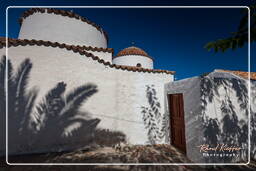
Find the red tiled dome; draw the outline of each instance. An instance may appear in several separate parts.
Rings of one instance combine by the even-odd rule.
[[[137,47],[132,46],[127,48],[126,48],[120,51],[115,57],[130,55],[138,55],[148,57],[152,59],[152,57],[151,57],[143,50]]]

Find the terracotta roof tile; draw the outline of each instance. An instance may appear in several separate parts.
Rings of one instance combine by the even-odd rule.
[[[126,48],[122,50],[114,57],[112,58],[116,58],[121,56],[132,55],[138,55],[147,57],[151,59],[153,59],[152,57],[148,55],[145,51],[140,48],[132,46],[127,48]]]
[[[219,72],[228,72],[234,74],[243,78],[248,79],[249,77],[249,73],[244,71],[237,71],[227,70],[217,69],[214,71]],[[250,79],[252,80],[256,80],[256,72],[250,72]]]
[[[48,46],[62,48],[64,48],[68,50],[72,50],[74,53],[78,53],[81,55],[83,55],[92,58],[93,60],[97,60],[98,62],[104,64],[102,65],[108,66],[112,68],[126,70],[126,71],[141,72],[156,73],[175,74],[175,71],[161,70],[151,69],[147,69],[139,67],[127,66],[112,64],[109,63],[111,62],[107,62],[97,56],[93,55],[93,54],[86,51],[84,50],[88,50],[88,49],[93,51],[96,50],[95,48],[89,47],[85,47],[63,44],[64,43],[61,44],[57,42],[53,42],[40,40],[36,40],[18,39],[14,39],[8,38],[8,47],[15,46],[25,46],[29,45]],[[0,48],[6,47],[6,38],[0,37]],[[100,48],[97,49],[98,51]]]

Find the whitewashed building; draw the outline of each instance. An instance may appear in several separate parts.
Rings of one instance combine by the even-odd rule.
[[[73,116],[86,119],[91,118],[96,118],[100,120],[96,128],[107,129],[111,131],[119,131],[125,134],[128,143],[135,144],[149,144],[149,139],[148,130],[143,119],[142,108],[149,105],[146,91],[148,86],[152,87],[157,95],[159,106],[159,111],[161,115],[158,119],[159,129],[163,119],[165,101],[164,88],[165,83],[173,82],[175,71],[158,70],[153,68],[153,58],[140,48],[134,47],[128,47],[121,51],[115,56],[112,48],[108,48],[108,38],[106,32],[96,24],[78,15],[68,11],[53,9],[30,9],[24,13],[20,20],[21,26],[18,39],[9,39],[8,44],[8,52],[7,56],[13,65],[14,72],[16,72],[19,65],[27,58],[31,61],[32,65],[27,88],[29,90],[35,88],[39,91],[35,101],[34,111],[36,110],[36,106],[43,100],[48,91],[52,89],[58,82],[63,82],[67,84],[66,91],[71,91],[77,87],[90,82],[96,86],[98,91],[85,102],[81,107],[81,111],[86,113],[86,117],[82,115]],[[62,144],[61,140],[55,139],[51,146],[48,140],[44,139],[29,147],[24,147],[24,142],[19,142],[21,146],[14,149],[10,149],[10,154],[33,152],[40,152],[55,151],[57,148],[61,150],[68,150],[73,148],[73,146],[83,146],[85,141],[80,138],[70,138],[66,144]],[[79,129],[79,123],[66,127],[64,134],[67,135],[75,129]],[[6,49],[5,38],[2,38],[0,52],[1,56],[6,55]],[[162,137],[157,140],[158,143],[163,143],[169,138]],[[2,154],[4,151],[4,145],[0,145]]]
[[[251,131],[250,135],[251,139],[251,158],[256,158],[256,145],[255,143],[256,129],[255,125],[256,121],[256,81],[256,73],[251,73],[251,89],[250,100],[249,97],[249,89],[248,72],[221,70],[213,70],[215,71],[203,75],[172,82],[165,85],[166,93],[170,103],[167,110],[169,110],[171,121],[171,136],[172,144],[176,144],[181,149],[186,152],[188,158],[195,162],[218,162],[229,163],[243,160],[245,164],[248,160],[248,152],[249,142],[248,138],[249,116],[249,109],[251,116]],[[230,151],[222,151],[221,149],[223,143],[227,147],[237,147],[242,149]],[[208,146],[211,147],[217,147],[216,151],[212,150],[204,151],[201,148]],[[176,102],[173,106],[172,100]],[[251,103],[249,107],[249,99]]]
[[[44,152],[70,150],[82,147],[90,141],[96,128],[120,132],[125,135],[127,144],[172,144],[185,153],[192,162],[230,162],[231,158],[220,158],[204,156],[200,150],[199,146],[204,144],[215,145],[219,143],[227,143],[242,146],[243,150],[240,150],[239,159],[245,159],[248,139],[246,135],[246,125],[248,125],[248,95],[247,80],[235,73],[217,70],[206,75],[186,79],[174,82],[174,71],[154,69],[154,59],[140,48],[134,46],[125,48],[115,55],[113,49],[108,47],[108,37],[106,32],[98,25],[72,12],[63,10],[34,8],[26,11],[20,19],[21,28],[18,39],[8,39],[8,53],[6,54],[6,38],[0,38],[0,55],[8,57],[13,66],[13,73],[17,73],[20,65],[24,60],[29,59],[32,65],[26,89],[35,91],[36,93],[34,105],[30,114],[30,123],[34,124],[32,135],[24,133],[16,137],[10,132],[15,131],[16,126],[25,122],[14,122],[15,118],[8,117],[9,126],[15,125],[9,128],[9,154],[38,153]],[[71,92],[77,87],[90,83],[97,89],[81,106],[79,111],[68,118],[60,120],[52,121],[46,134],[35,136],[44,125],[44,120],[48,116],[43,114],[43,119],[38,122],[37,117],[40,105],[47,99],[46,95],[60,82],[65,83],[66,90],[62,98],[67,96],[67,92]],[[5,155],[5,113],[1,112],[1,135],[0,154]],[[255,81],[251,81],[252,90],[251,99],[251,114],[255,120],[255,102]],[[73,121],[61,129],[57,126],[69,119]],[[255,141],[251,153],[256,156]],[[236,127],[235,131],[230,131],[230,127]]]

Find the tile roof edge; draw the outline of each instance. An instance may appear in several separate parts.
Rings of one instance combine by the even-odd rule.
[[[72,45],[70,46],[75,46],[82,49],[89,51],[98,52],[108,52],[113,54],[114,53],[114,49],[112,48],[104,48],[100,47],[84,46],[76,45]],[[8,41],[12,43],[14,42],[21,41],[30,41],[34,42],[32,41],[45,42],[51,42],[51,41],[40,40],[32,39],[20,39],[8,38]],[[6,42],[6,38],[4,37],[0,37],[0,41],[5,43]],[[68,45],[68,44],[56,42],[52,42],[53,43]]]
[[[228,70],[220,69],[216,69],[212,72],[217,72],[228,73],[236,76],[240,78],[242,78],[248,80],[248,77],[243,76],[237,73],[242,73],[240,74],[245,73],[249,73],[248,71],[244,71],[234,70]],[[255,77],[253,75],[255,74],[256,75],[256,73],[256,72],[250,72],[250,73],[250,77],[251,75],[250,80],[256,80],[256,76]]]
[[[75,53],[80,53],[78,54],[83,55],[92,58],[93,60],[97,60],[100,63],[111,68],[119,69],[136,72],[159,73],[171,74],[174,75],[176,71],[172,71],[155,69],[140,68],[138,67],[134,68],[126,66],[116,65],[117,64],[112,64],[109,62],[104,61],[104,60],[99,58],[99,57],[85,51],[79,46],[72,45],[68,45],[63,43],[54,42],[41,40],[37,40],[31,39],[33,40],[23,39],[12,39],[8,38],[8,47],[25,46],[29,45],[31,46],[36,45],[40,46],[44,46],[49,47],[47,46],[53,47],[64,48],[67,50],[71,50]],[[0,39],[0,49],[6,47],[6,40]]]

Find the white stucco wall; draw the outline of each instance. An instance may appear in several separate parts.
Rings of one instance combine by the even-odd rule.
[[[256,81],[255,80],[251,82],[251,108],[253,113],[252,114],[256,115]]]
[[[252,157],[255,161],[256,159],[256,143],[255,139],[256,133],[256,121],[255,123],[256,119],[256,80],[252,81],[251,82],[251,100],[250,98],[251,102],[251,159]]]
[[[198,146],[204,144],[210,143],[214,138],[216,129],[212,128],[213,125],[208,126],[211,131],[206,133],[208,138],[204,136],[207,125],[206,121],[212,119],[218,121],[218,129],[220,129],[220,133],[218,136],[217,143],[224,143],[230,146],[232,142],[225,141],[225,132],[223,135],[223,118],[228,112],[231,116],[233,113],[237,117],[238,123],[229,121],[228,125],[236,124],[231,127],[234,128],[234,133],[233,137],[237,136],[240,141],[248,136],[246,132],[243,132],[243,125],[248,125],[248,93],[248,81],[236,75],[222,72],[213,72],[205,76],[195,77],[172,82],[166,84],[166,94],[182,93],[184,101],[185,125],[187,156],[190,159],[194,162],[208,163],[210,162],[232,162],[244,160],[244,154],[239,154],[238,158],[228,158],[224,161],[224,158],[216,157],[210,158],[202,155]],[[255,94],[255,82],[251,81],[251,118],[255,115],[256,111]],[[228,108],[230,107],[233,109],[229,112],[222,111],[224,107]],[[256,150],[255,143],[252,143],[253,147],[252,148],[253,153],[256,154]],[[246,152],[248,147],[246,143],[241,144]],[[241,127],[242,135],[237,132],[237,127]],[[233,144],[238,145],[237,140]],[[228,131],[232,132],[230,127]],[[166,109],[168,112],[168,104]]]
[[[248,119],[248,117],[245,113],[246,111],[240,108],[240,105],[237,100],[236,90],[222,84],[222,85],[219,86],[217,90],[218,91],[220,95],[218,96],[214,94],[213,101],[211,104],[209,101],[206,110],[207,116],[210,118],[222,118],[223,116],[221,110],[221,103],[219,103],[223,100],[225,100],[225,96],[226,92],[227,92],[230,99],[231,99],[232,103],[234,106],[234,111],[239,115],[237,115],[239,120],[243,119],[247,121]],[[248,83],[247,81],[235,75],[227,73],[217,72],[213,72],[208,76],[211,78],[217,78],[226,79],[228,80],[233,78],[234,79],[240,80],[243,81],[243,85],[244,83],[247,88]],[[216,84],[213,79],[212,82],[212,84]],[[231,87],[232,85],[232,83],[228,83],[230,84]]]
[[[120,56],[113,59],[113,64],[122,65],[132,66],[136,66],[139,62],[141,65],[141,67],[146,68],[153,69],[153,60],[149,58],[144,56],[134,55],[127,55],[123,56]]]
[[[76,87],[89,82],[97,85],[99,91],[95,94],[82,106],[81,110],[90,113],[90,118],[98,118],[101,120],[97,128],[105,128],[123,132],[127,137],[129,143],[136,144],[144,144],[148,141],[147,132],[143,123],[141,111],[141,106],[147,105],[146,91],[146,85],[155,85],[156,90],[162,107],[164,104],[164,84],[173,80],[173,75],[161,73],[149,73],[125,71],[119,69],[111,68],[97,62],[85,56],[82,56],[78,53],[74,53],[65,49],[40,46],[19,46],[17,47],[12,47],[8,49],[8,56],[12,63],[13,63],[14,69],[26,58],[30,59],[33,65],[31,72],[31,77],[28,84],[28,89],[37,86],[40,91],[35,103],[39,103],[49,90],[55,86],[57,82],[63,81],[68,84],[66,92]],[[0,50],[0,56],[5,55],[5,50],[4,48]],[[47,141],[43,141],[41,145],[44,146]],[[164,112],[164,108],[162,108],[160,112]]]
[[[167,95],[170,94],[183,94],[184,112],[185,131],[186,149],[186,155],[191,161],[196,162],[204,162],[203,158],[197,147],[198,145],[202,144],[203,137],[201,113],[201,108],[200,103],[201,105],[200,92],[200,78],[198,77],[194,77],[186,79],[185,79],[172,82],[168,83],[165,85],[166,93],[166,102],[168,102]],[[168,114],[170,119],[172,119],[172,114],[170,113],[168,103],[166,105],[166,111]],[[171,133],[170,135],[170,139],[172,139]]]
[[[248,157],[246,155],[248,148],[248,132],[244,132],[244,126],[248,129],[249,121],[249,117],[248,113],[249,105],[249,87],[248,80],[245,79],[233,74],[224,72],[213,72],[205,77],[210,83],[205,82],[202,86],[210,85],[207,87],[213,92],[207,94],[212,96],[212,100],[209,100],[209,96],[206,98],[205,115],[208,119],[214,119],[218,121],[220,133],[220,136],[217,143],[224,143],[230,146],[233,144],[242,148],[239,152],[237,157],[226,157],[226,161],[222,158],[215,157],[212,158],[206,157],[206,161],[211,162],[231,162],[242,161],[247,162]],[[246,141],[241,144],[239,142],[235,137],[237,136],[240,141]],[[225,117],[230,118],[225,125]],[[230,137],[226,138],[229,134],[233,139],[231,143]],[[228,130],[223,129],[228,127]],[[215,135],[213,132],[211,136]],[[204,98],[202,95],[202,101]],[[237,130],[240,129],[240,131]]]
[[[107,46],[107,41],[102,30],[101,32],[91,25],[87,24],[87,23],[77,19],[54,14],[52,13],[41,13],[37,12],[23,20],[18,39],[30,39],[43,40],[55,42],[64,43],[71,45],[76,45],[97,47],[101,47],[106,48]]]

